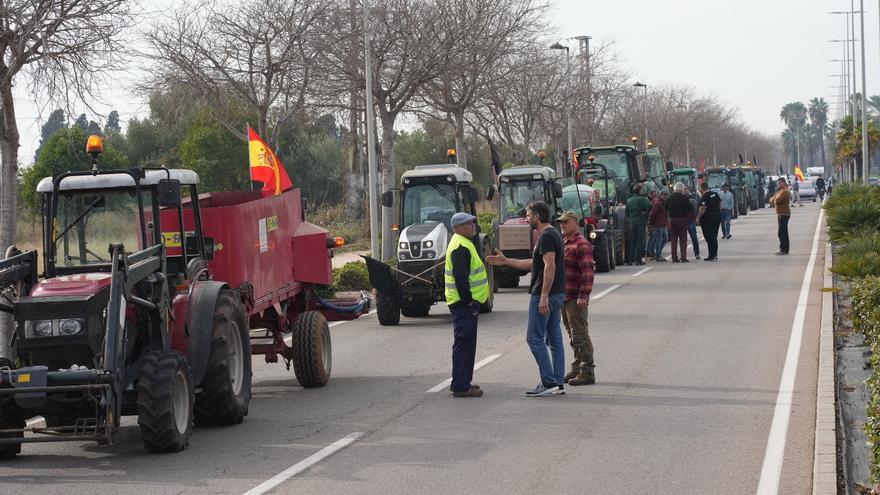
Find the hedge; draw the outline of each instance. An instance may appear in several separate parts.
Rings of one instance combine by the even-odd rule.
[[[867,344],[871,350],[870,360],[872,367],[871,374],[866,381],[866,386],[871,396],[867,408],[867,420],[865,426],[869,447],[872,453],[871,474],[874,481],[880,480],[880,277],[874,276],[859,278],[853,285],[852,292],[852,304],[850,313],[854,330],[864,334]]]

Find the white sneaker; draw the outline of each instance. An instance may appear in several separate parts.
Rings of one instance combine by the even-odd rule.
[[[564,393],[564,390],[560,391],[559,386],[555,385],[551,387],[546,387],[543,383],[539,383],[534,389],[526,392],[526,396],[531,397],[540,397],[553,395],[561,393],[560,392]]]

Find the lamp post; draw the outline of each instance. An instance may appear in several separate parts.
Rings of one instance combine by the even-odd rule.
[[[689,136],[688,109],[687,105],[683,104],[678,104],[677,108],[683,109],[685,113],[685,117],[686,151],[686,163],[687,167],[690,167],[689,142]]]
[[[566,172],[572,170],[572,157],[571,157],[573,146],[571,116],[571,111],[566,108],[566,104],[567,100],[571,98],[570,85],[570,48],[557,42],[550,46],[550,49],[557,50],[565,50],[566,56],[566,69],[565,74],[566,86],[566,102],[563,102],[562,110],[566,113],[567,119],[567,150],[565,154],[566,158]],[[564,175],[562,170],[557,170],[557,175],[562,178]]]
[[[380,259],[379,244],[379,214],[377,201],[378,175],[375,150],[375,129],[372,86],[371,53],[369,16],[369,0],[364,0],[363,6],[364,28],[364,46],[366,89],[366,109],[367,137],[369,203],[371,256],[375,259]],[[385,240],[390,243],[390,238]]]
[[[868,123],[866,103],[866,77],[865,44],[864,39],[865,35],[864,18],[864,0],[860,0],[860,26],[861,69],[861,86],[863,89],[861,96],[862,138],[862,178],[865,184],[869,183],[870,166],[868,148],[868,138],[867,129]]]
[[[644,120],[644,130],[645,128],[644,137],[645,147],[647,148],[649,140],[648,137],[648,130],[647,107],[647,85],[638,81],[632,86],[637,88],[639,87],[644,88],[645,95],[643,100]]]

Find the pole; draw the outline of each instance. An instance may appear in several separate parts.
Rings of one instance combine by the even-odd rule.
[[[559,177],[565,177],[573,170],[572,165],[573,164],[572,157],[573,149],[572,126],[571,110],[566,108],[566,105],[563,105],[563,109],[566,113],[567,117],[567,151],[565,155],[566,161],[565,167],[566,167],[562,174],[558,174]],[[570,51],[568,47],[566,47],[566,74],[567,98],[571,101],[571,79],[570,74],[571,70],[570,63]]]
[[[856,101],[857,87],[856,80],[857,74],[855,57],[856,51],[855,39],[854,6],[854,0],[851,0],[850,24],[851,28],[850,30],[851,34],[851,51],[850,49],[852,65],[852,97],[851,102],[854,125],[858,125],[859,116],[857,116],[856,107]]]
[[[717,166],[717,154],[716,139],[717,138],[713,137],[713,166]]]
[[[370,231],[371,256],[376,259],[380,259],[379,244],[379,214],[377,197],[378,177],[375,149],[375,127],[372,85],[371,50],[369,16],[369,0],[364,0],[364,37],[366,92],[367,147],[368,161],[368,172]]]
[[[868,120],[866,110],[866,83],[865,50],[864,5],[864,0],[860,0],[860,14],[861,34],[860,38],[861,52],[861,86],[863,89],[861,96],[862,133],[862,179],[866,184],[869,183],[869,177],[870,167],[868,147],[868,133],[867,135]]]
[[[649,141],[648,134],[648,129],[647,106],[647,85],[643,85],[645,94],[643,104],[644,115],[645,137],[645,149],[647,149]]]

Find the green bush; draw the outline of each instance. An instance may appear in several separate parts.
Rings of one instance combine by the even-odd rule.
[[[845,183],[834,187],[834,194],[828,198],[823,207],[826,211],[828,216],[829,236],[834,243],[845,243],[853,235],[861,230],[867,229],[877,231],[880,227],[880,187],[857,183]]]
[[[854,330],[864,334],[872,353],[870,359],[873,371],[865,383],[871,398],[867,406],[867,420],[865,426],[865,430],[872,453],[871,474],[875,482],[880,480],[880,277],[874,276],[868,276],[860,279],[854,283],[852,290],[852,306],[850,311]]]
[[[352,262],[333,270],[334,278],[334,287],[336,291],[349,291],[370,290],[372,289],[366,264],[362,262]]]
[[[848,279],[854,279],[867,276],[880,276],[880,236],[875,228],[866,228],[857,231],[849,236],[842,245],[831,269],[833,273]]]

